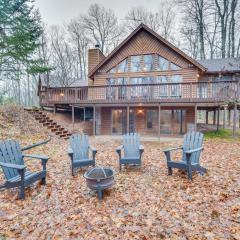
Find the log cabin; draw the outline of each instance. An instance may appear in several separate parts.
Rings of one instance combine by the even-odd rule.
[[[61,108],[69,108],[72,112],[72,119],[74,123],[74,109],[79,108],[91,107],[93,111],[93,135],[120,135],[127,132],[136,132],[148,136],[160,136],[160,134],[174,135],[183,134],[192,129],[196,129],[197,119],[197,111],[202,110],[206,111],[206,122],[208,122],[208,112],[213,111],[215,119],[219,120],[219,110],[226,107],[226,102],[235,102],[239,100],[240,60],[235,58],[229,59],[195,60],[166,40],[144,24],[140,24],[130,35],[107,56],[102,53],[99,48],[89,49],[88,56],[88,86],[70,87],[48,87],[41,85],[39,88],[40,106],[56,109]],[[236,122],[237,106],[234,105]]]

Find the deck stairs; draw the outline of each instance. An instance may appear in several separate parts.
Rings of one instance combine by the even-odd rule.
[[[39,109],[25,108],[25,112],[26,111],[34,117],[36,121],[37,121],[52,132],[59,137],[65,139],[65,140],[69,139],[72,134],[62,126],[59,124],[49,116],[43,111]]]

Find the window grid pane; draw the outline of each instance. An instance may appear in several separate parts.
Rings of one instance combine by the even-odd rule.
[[[160,56],[158,56],[158,70],[163,71],[169,70],[169,61],[164,58]]]
[[[154,69],[154,63],[153,59],[154,61],[153,55],[144,55],[143,61],[144,59],[144,65],[143,70],[146,71],[153,71]]]
[[[141,70],[141,57],[140,55],[138,56],[131,56],[131,71],[134,72],[140,72]]]

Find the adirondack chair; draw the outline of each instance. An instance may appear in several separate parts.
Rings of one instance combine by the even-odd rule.
[[[68,154],[70,158],[71,162],[71,168],[73,177],[74,175],[74,169],[80,167],[88,166],[91,165],[95,166],[95,158],[97,151],[96,149],[89,145],[89,139],[87,135],[83,134],[73,134],[70,138],[70,146],[68,150]],[[92,153],[92,158],[89,157],[89,149]]]
[[[116,148],[116,151],[119,157],[119,161],[120,169],[121,171],[121,166],[124,165],[130,164],[139,165],[141,168],[141,158],[144,151],[144,147],[140,144],[140,136],[136,133],[131,133],[123,135],[123,144]],[[124,150],[124,155],[122,158],[122,150]]]
[[[19,142],[14,140],[0,141],[0,165],[7,181],[2,185],[0,185],[0,189],[6,188],[7,189],[19,187],[19,198],[24,200],[25,196],[25,188],[40,179],[45,186],[46,182],[46,172],[47,174],[46,165],[49,158],[45,156],[25,154],[23,154],[23,151],[31,149],[31,148],[45,144],[50,141],[51,137],[48,140],[29,146],[21,148]],[[24,158],[26,157],[32,159],[37,159],[41,160],[42,166],[42,171],[33,172],[29,171],[24,163]]]
[[[192,180],[192,172],[195,171],[199,172],[202,174],[206,173],[206,169],[200,166],[200,156],[201,152],[203,149],[202,145],[203,143],[203,134],[198,132],[190,132],[184,135],[183,146],[181,147],[164,150],[165,155],[167,160],[168,174],[172,176],[172,168],[174,168],[183,169],[187,171],[189,180]],[[182,150],[182,161],[178,162],[174,161],[172,161],[171,156],[171,152],[175,150]]]

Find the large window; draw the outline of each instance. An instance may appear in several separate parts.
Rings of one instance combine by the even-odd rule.
[[[143,70],[146,71],[153,71],[154,69],[154,55],[144,55],[143,57],[144,63]]]
[[[108,99],[115,99],[116,97],[116,88],[114,86],[116,83],[116,79],[108,79],[107,82],[108,87],[106,93],[107,100]]]
[[[151,93],[151,87],[149,86],[143,86],[139,85],[141,86],[132,86],[131,89],[131,97],[133,98],[137,98],[142,97],[146,98],[150,97]],[[138,77],[134,78],[130,78],[130,84],[136,85],[141,84],[149,84],[153,83],[153,77]]]
[[[160,56],[158,56],[158,61],[157,70],[161,71],[165,71],[169,70],[169,61],[164,58]]]
[[[174,97],[181,97],[181,88],[182,76],[180,75],[173,75],[171,79],[172,79],[172,83],[175,83],[171,85],[171,96]]]
[[[125,86],[127,83],[127,79],[125,78],[118,78],[117,84],[119,85],[118,88],[118,98],[121,99],[126,99],[127,97],[127,87]]]
[[[134,72],[140,72],[141,70],[141,56],[137,55],[139,56],[131,56],[131,71]]]
[[[126,99],[127,97],[127,87],[125,86],[127,83],[127,79],[125,78],[110,78],[112,79],[108,79],[107,82],[108,87],[106,93],[107,100],[108,99]],[[116,86],[117,85],[119,86]]]
[[[112,73],[116,73],[117,69],[117,67],[112,68],[109,72]]]
[[[157,111],[155,110],[147,110],[146,113],[146,121],[147,129],[153,129],[154,127],[154,121],[156,124],[157,120]]]
[[[177,65],[176,64],[171,62],[165,58],[159,55],[155,54],[147,54],[143,55],[140,55],[130,56],[126,58],[117,65],[113,67],[113,68],[109,70],[109,73],[116,73],[135,72],[147,72],[156,71],[164,71],[179,70],[182,68]]]
[[[167,97],[168,97],[168,85],[166,84],[168,81],[168,80],[167,76],[157,76],[156,79],[156,83],[161,83],[163,84],[159,85],[159,94],[158,94],[160,98]]]
[[[128,70],[128,62],[126,58],[125,60],[123,60],[120,64],[119,62],[118,68],[118,72],[120,73],[129,71]]]
[[[181,68],[177,65],[173,63],[171,63],[171,70],[180,70]]]

